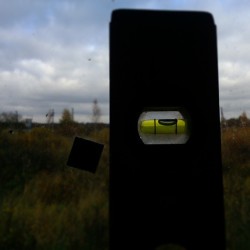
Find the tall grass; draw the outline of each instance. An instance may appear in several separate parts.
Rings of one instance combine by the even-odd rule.
[[[28,132],[19,132],[10,135],[7,131],[1,131],[0,138],[0,160],[1,164],[0,171],[1,180],[0,185],[0,249],[65,249],[108,250],[108,132],[107,128],[94,133],[95,139],[105,144],[105,148],[96,174],[85,172],[65,166],[73,142],[73,138],[63,136],[45,128],[38,128]]]
[[[100,142],[105,144],[104,151],[97,172],[93,174],[65,166],[74,138],[61,132],[44,128],[37,128],[27,132],[21,131],[11,134],[6,130],[0,130],[0,249],[7,250],[15,249],[62,250],[74,249],[91,250],[107,250],[109,245],[108,183],[109,153],[109,130],[105,128],[91,132],[86,135],[82,134],[80,136]],[[222,155],[226,228],[227,250],[246,250],[250,249],[250,152],[250,128],[244,127],[222,129]]]
[[[224,191],[225,213],[226,225],[227,247],[228,250],[245,250],[250,249],[250,197],[250,127],[238,127],[236,128],[230,128],[222,130],[222,157],[223,169]]]

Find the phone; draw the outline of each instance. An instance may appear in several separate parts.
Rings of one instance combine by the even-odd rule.
[[[224,213],[221,156],[219,106],[217,45],[216,27],[212,14],[207,12],[118,9],[112,12],[110,26],[110,240],[110,249],[154,249],[173,243],[186,249],[225,249]]]

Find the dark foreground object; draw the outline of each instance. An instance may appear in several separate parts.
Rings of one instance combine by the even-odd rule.
[[[77,137],[75,137],[71,151],[68,158],[67,165],[73,167],[83,170],[89,171],[90,172],[95,173],[103,150],[103,144],[101,144],[88,140]]]
[[[203,12],[156,11],[142,10],[117,10],[112,13],[110,28],[110,185],[110,228],[111,250],[154,250],[161,245],[173,243],[183,246],[186,250],[198,250],[225,249],[223,193],[221,158],[219,107],[216,27],[211,14]],[[188,141],[182,144],[144,144],[138,132],[138,119],[144,111],[150,112],[167,111],[180,111],[189,126],[190,133]],[[178,119],[175,117],[152,117],[149,119]]]

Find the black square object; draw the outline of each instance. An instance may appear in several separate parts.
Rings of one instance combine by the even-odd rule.
[[[73,167],[83,170],[89,171],[90,172],[95,173],[96,170],[99,162],[104,145],[88,140],[77,137],[75,137],[71,151],[68,158],[67,165]]]

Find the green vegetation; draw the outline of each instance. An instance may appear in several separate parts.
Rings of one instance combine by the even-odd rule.
[[[226,224],[227,246],[227,250],[245,250],[250,249],[250,237],[249,239],[250,231],[250,201],[249,197],[250,193],[250,127],[232,127],[230,128],[226,128],[222,130],[222,158],[224,178],[224,192],[225,214]]]
[[[44,127],[34,128],[30,131],[18,130],[11,133],[6,129],[0,129],[0,249],[12,250],[19,249],[53,249],[57,250],[69,249],[104,250],[108,249],[108,149],[108,129],[104,128],[84,134],[77,135],[106,144],[96,173],[94,174],[65,166],[73,141],[74,137],[62,133],[66,128],[65,124],[61,127],[54,129]],[[81,131],[81,125],[75,126],[73,132]]]
[[[109,178],[108,172],[109,164],[109,128],[103,125],[93,126],[70,121],[56,124],[52,127],[46,125],[27,130],[21,127],[11,132],[6,126],[0,126],[0,249],[7,250],[23,249],[60,250],[76,249],[89,250],[108,250],[109,234],[108,194]],[[247,117],[243,117],[244,125],[236,119],[222,127],[222,153],[225,207],[227,250],[243,250],[250,249],[250,198],[250,126]],[[93,174],[66,166],[67,159],[75,136],[90,139],[106,144],[97,171]]]

